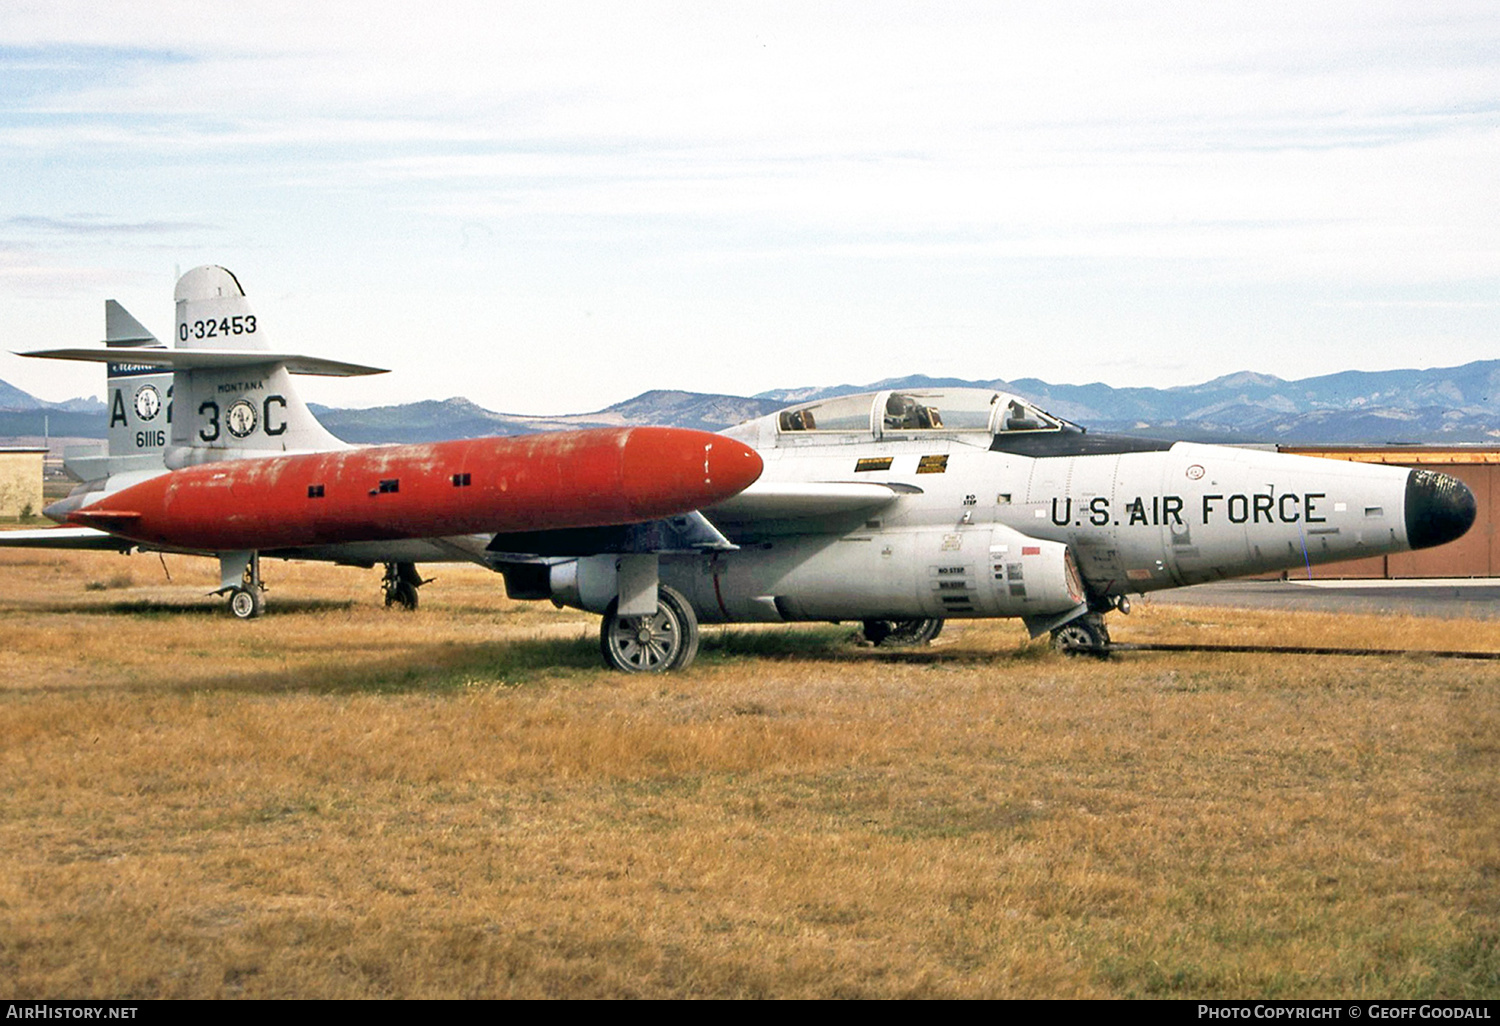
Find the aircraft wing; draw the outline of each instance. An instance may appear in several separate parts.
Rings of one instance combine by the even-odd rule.
[[[858,482],[770,482],[758,481],[731,498],[703,511],[715,522],[740,523],[770,519],[779,520],[813,518],[873,509],[889,504],[902,495],[921,494],[922,490],[913,485]]]
[[[280,364],[294,374],[346,377],[386,373],[386,369],[301,355],[253,350],[234,350],[135,348],[116,347],[111,349],[71,348],[19,352],[15,354],[27,357],[149,366],[186,370],[209,369],[223,369],[266,364]]]
[[[32,530],[0,531],[0,547],[114,551],[125,552],[137,547],[134,543],[90,527],[57,527]]]

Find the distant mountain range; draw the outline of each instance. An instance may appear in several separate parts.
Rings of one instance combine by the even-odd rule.
[[[44,428],[54,436],[91,437],[105,437],[107,406],[96,397],[70,399],[60,403],[52,403],[41,400],[5,382],[0,380],[0,437],[41,436]]]
[[[539,416],[492,412],[462,398],[365,409],[347,409],[308,404],[324,425],[335,434],[350,442],[426,441],[487,435],[509,435],[568,428],[609,427],[649,424],[688,427],[714,432],[787,405],[768,399],[663,390],[655,390],[598,411],[573,415]]]
[[[1167,388],[1115,388],[1105,384],[1057,385],[1035,379],[977,381],[916,375],[859,385],[778,389],[747,397],[655,389],[596,412],[554,416],[535,416],[492,412],[462,398],[362,409],[312,406],[316,414],[333,433],[353,443],[423,441],[582,427],[659,424],[717,430],[798,402],[884,388],[981,387],[1017,393],[1055,414],[1097,430],[1193,440],[1327,444],[1404,442],[1500,444],[1500,359],[1447,368],[1374,372],[1350,371],[1293,381],[1244,371],[1196,385]],[[78,399],[52,405],[0,381],[0,436],[38,435],[44,413],[54,435],[104,436],[107,409],[98,399]]]

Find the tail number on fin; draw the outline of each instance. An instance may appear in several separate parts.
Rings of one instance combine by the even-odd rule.
[[[179,341],[186,341],[190,338],[201,339],[256,333],[256,315],[236,315],[216,320],[212,319],[195,321],[190,325],[185,321],[180,323],[178,327]]]

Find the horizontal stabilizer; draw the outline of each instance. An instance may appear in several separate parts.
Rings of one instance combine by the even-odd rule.
[[[705,511],[714,520],[720,522],[740,522],[765,519],[800,519],[847,513],[884,506],[904,494],[922,494],[922,489],[909,485],[856,482],[786,483],[778,482],[757,482],[731,498]]]
[[[135,547],[134,543],[89,527],[55,527],[34,530],[0,531],[0,548],[33,548],[46,549],[127,551]]]
[[[159,471],[164,467],[160,448],[154,448],[147,451],[123,455],[112,455],[94,454],[64,457],[64,471],[72,479],[79,482],[101,481],[116,474]]]
[[[106,349],[81,348],[29,351],[15,354],[28,357],[90,362],[125,363],[185,370],[213,369],[218,370],[277,364],[296,374],[343,377],[386,373],[387,369],[301,355],[249,350],[170,349],[117,347]]]

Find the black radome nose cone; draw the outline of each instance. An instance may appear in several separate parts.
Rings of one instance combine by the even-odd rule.
[[[1423,549],[1443,544],[1461,537],[1475,521],[1477,512],[1476,498],[1468,487],[1452,476],[1428,470],[1412,469],[1408,477],[1405,496],[1405,517],[1408,543],[1412,549]]]

